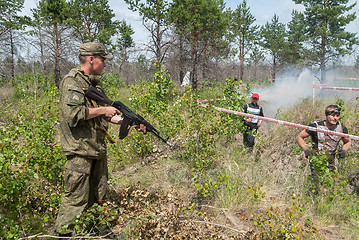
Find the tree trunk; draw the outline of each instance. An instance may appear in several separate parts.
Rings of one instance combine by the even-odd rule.
[[[326,83],[326,58],[325,54],[326,42],[326,38],[327,37],[323,36],[321,38],[321,53],[320,62],[321,78],[321,84]]]
[[[208,44],[209,46],[208,41],[205,48],[205,50],[204,57],[202,65],[203,79],[208,80],[209,76],[209,70],[208,66],[209,64],[208,65],[209,59],[209,49]]]
[[[240,60],[239,73],[239,79],[242,80],[243,80],[244,70],[244,58],[243,60],[241,56]]]
[[[323,65],[322,63],[320,67],[321,73],[321,82],[322,84],[326,83],[326,69],[325,62]]]
[[[256,79],[257,79],[257,63],[254,63],[254,73],[253,78]]]
[[[120,54],[122,59],[121,60],[119,64],[119,73],[121,74],[123,66],[125,65],[126,62],[127,64],[127,49],[125,46],[124,48],[121,52]]]
[[[39,26],[38,30],[39,42],[40,46],[41,62],[42,74],[46,73],[45,72],[45,64],[44,47],[43,38],[40,26]],[[35,72],[35,69],[34,70]]]
[[[272,82],[274,83],[276,78],[277,64],[276,59],[276,55],[277,54],[273,53],[273,61],[272,65],[273,63],[271,76],[272,78]]]
[[[10,39],[11,56],[11,77],[12,85],[14,85],[15,79],[15,67],[14,54],[15,56],[14,48],[13,33],[13,29],[11,28],[9,29]]]
[[[244,70],[244,37],[243,37],[240,44],[240,60],[239,79],[242,80],[243,80]]]
[[[193,66],[191,75],[192,89],[195,90],[196,90],[198,86],[197,83],[198,79],[197,78],[197,63],[198,65],[197,57],[198,57],[196,48],[194,48],[193,51]]]
[[[59,47],[58,30],[58,26],[56,22],[54,25],[54,37],[55,55],[55,71],[54,69],[55,75],[55,84],[58,88],[61,80],[59,62],[60,58]]]
[[[192,65],[193,65],[191,77],[192,87],[193,90],[196,90],[198,86],[197,85],[197,80],[198,82],[197,75],[197,67],[198,61],[197,44],[198,38],[197,34],[194,34],[192,46]],[[194,31],[195,33],[197,29],[195,27]]]
[[[157,67],[159,72],[161,71],[162,64],[161,63],[161,54],[162,56],[161,47],[161,43],[160,26],[160,13],[157,14],[156,31],[156,57],[158,65]]]
[[[184,35],[180,34],[179,39],[179,50],[180,54],[179,69],[179,73],[180,83],[182,86],[184,75],[185,77],[184,72],[184,64],[185,66],[184,61],[185,61],[183,44],[184,40],[183,42],[183,36]]]

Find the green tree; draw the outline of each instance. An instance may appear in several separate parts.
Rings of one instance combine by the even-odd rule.
[[[4,43],[5,41],[9,47],[10,57],[10,72],[12,83],[12,85],[15,77],[15,62],[16,46],[15,39],[18,30],[22,29],[29,20],[27,17],[17,16],[23,7],[24,0],[0,0],[0,37]]]
[[[131,26],[127,24],[125,20],[123,20],[118,23],[118,27],[117,29],[119,36],[117,39],[116,44],[113,46],[121,52],[121,59],[120,70],[121,72],[121,68],[122,64],[128,60],[127,51],[128,48],[136,46],[132,36],[135,33]]]
[[[288,38],[283,52],[280,57],[288,64],[298,64],[303,62],[305,57],[306,50],[304,46],[307,39],[306,32],[306,26],[304,20],[304,14],[293,9],[292,14],[292,20],[287,24],[288,30]]]
[[[210,40],[214,43],[214,38],[218,40],[223,38],[227,29],[225,20],[226,16],[224,9],[224,2],[221,0],[174,0],[171,7],[171,17],[175,22],[176,31],[183,35],[186,41],[190,46],[192,68],[191,77],[192,88],[196,90],[198,83],[197,70],[201,53],[205,52],[205,48],[209,46],[208,44]]]
[[[202,65],[202,71],[203,79],[207,80],[211,77],[209,76],[211,68],[210,65],[212,60],[223,58],[228,56],[229,52],[229,44],[228,37],[227,33],[230,25],[230,11],[224,10],[224,4],[220,5],[215,2],[211,9],[218,9],[218,20],[211,23],[209,23],[214,25],[214,27],[212,30],[209,24],[208,29],[211,34],[205,34],[200,48],[204,49],[203,51],[203,55],[200,61]]]
[[[239,79],[243,79],[244,71],[244,65],[245,57],[250,51],[255,43],[257,39],[257,32],[259,28],[257,25],[253,25],[256,19],[251,13],[249,7],[247,7],[247,2],[244,0],[235,10],[233,13],[231,22],[232,22],[231,29],[230,27],[232,37],[234,38],[238,47],[240,66]]]
[[[261,33],[261,39],[260,44],[264,48],[268,50],[272,58],[272,64],[271,77],[274,81],[276,77],[277,69],[278,71],[279,59],[280,55],[283,48],[285,44],[286,34],[285,24],[279,22],[279,19],[277,15],[274,15],[274,16],[271,21],[272,22],[268,22],[263,26],[262,26],[260,31]]]
[[[257,70],[258,66],[265,58],[263,51],[258,45],[254,45],[251,49],[250,53],[249,54],[248,64],[254,68],[253,77],[255,80],[257,77]]]
[[[34,19],[38,20],[32,23],[43,24],[39,26],[52,26],[52,35],[54,54],[54,61],[55,83],[58,87],[61,79],[60,66],[60,37],[62,32],[61,27],[64,24],[68,17],[68,13],[69,9],[67,4],[65,0],[39,0],[37,7],[38,8],[32,9]]]
[[[137,11],[143,19],[143,24],[145,28],[149,31],[151,38],[151,43],[148,47],[152,53],[154,53],[156,60],[159,64],[157,65],[158,69],[161,69],[162,63],[165,57],[170,45],[173,41],[173,39],[166,40],[165,37],[170,28],[170,23],[168,22],[169,6],[169,0],[148,0],[141,2],[138,0],[125,0],[126,3],[129,4],[129,9],[133,11]]]
[[[322,0],[294,0],[295,3],[304,5],[305,9],[304,13],[306,26],[306,32],[310,40],[312,56],[311,57],[313,62],[319,65],[321,72],[321,81],[326,82],[326,66],[329,61],[348,54],[352,51],[353,46],[358,43],[358,40],[355,33],[350,33],[345,30],[345,28],[348,24],[356,19],[356,13],[347,14],[356,4],[356,2],[350,5],[348,5],[349,0],[338,0],[334,1]]]
[[[107,0],[72,0],[69,2],[70,8],[69,13],[71,17],[68,19],[67,23],[71,26],[74,31],[75,36],[82,42],[92,42],[96,40],[104,44],[110,45],[111,36],[116,35],[117,21],[111,20],[115,15],[109,5]]]
[[[39,15],[36,9],[32,9],[33,14],[29,28],[26,33],[30,36],[34,38],[34,44],[31,45],[40,53],[40,57],[41,69],[43,75],[45,72],[45,55],[46,55],[45,51],[46,33],[45,29],[46,27],[43,20],[42,19]]]
[[[20,21],[18,20],[22,18],[17,14],[21,11],[22,7],[23,9],[24,0],[0,0],[0,14],[1,12],[0,19],[0,37],[1,37],[16,23]]]

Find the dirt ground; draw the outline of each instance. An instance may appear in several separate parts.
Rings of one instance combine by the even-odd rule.
[[[12,95],[13,95],[14,91],[15,90],[11,87],[0,87],[0,100],[3,100]]]

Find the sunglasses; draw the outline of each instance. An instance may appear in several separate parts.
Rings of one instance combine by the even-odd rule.
[[[333,115],[331,114],[336,114],[340,115],[341,107],[336,107],[331,111],[326,112],[326,116]]]

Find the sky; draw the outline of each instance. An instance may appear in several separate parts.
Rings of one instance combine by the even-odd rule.
[[[279,21],[283,23],[287,23],[291,18],[291,13],[294,8],[299,11],[303,11],[304,7],[300,4],[296,4],[291,0],[247,0],[247,4],[256,20],[255,24],[260,25],[264,25],[266,22],[271,21],[275,13],[279,17]],[[116,16],[115,18],[119,20],[125,19],[128,24],[130,24],[135,31],[133,37],[136,43],[143,43],[149,41],[145,30],[142,25],[141,17],[136,13],[129,10],[124,0],[109,0],[109,5],[113,10]],[[39,0],[25,0],[23,12],[24,15],[31,15],[30,9],[36,7],[36,2]],[[225,0],[226,7],[234,10],[243,1],[237,0]],[[357,18],[347,29],[352,32],[359,32],[359,21]],[[359,4],[357,4],[354,11],[359,12]],[[348,2],[351,3],[356,2],[352,0]]]
[[[279,17],[279,21],[283,23],[289,22],[291,18],[291,12],[295,9],[299,11],[303,11],[304,7],[300,4],[296,4],[291,0],[247,0],[247,4],[256,20],[255,24],[260,25],[264,25],[266,22],[271,21],[275,13]],[[131,25],[135,32],[136,33],[132,36],[137,44],[148,42],[148,35],[146,31],[142,25],[141,17],[136,13],[129,10],[127,5],[124,0],[109,0],[109,5],[113,10],[115,14],[115,18],[119,20],[124,20]],[[31,15],[30,9],[36,7],[36,2],[39,0],[25,0],[23,12],[24,15]],[[234,10],[243,1],[239,0],[225,0],[226,7]],[[348,31],[353,32],[359,32],[359,18],[352,23],[348,27]],[[357,4],[354,11],[359,12],[359,4]],[[355,2],[354,0],[350,0],[349,3]]]
[[[281,85],[282,82],[278,81],[272,89],[255,90],[262,95],[262,101],[267,101],[271,102],[272,109],[267,108],[267,115],[274,117],[278,107],[283,107],[282,97],[279,96],[289,97],[294,101],[290,102],[286,102],[286,104],[291,104],[305,96],[303,92],[304,90],[308,94],[312,94],[312,82],[316,73],[313,73],[305,70],[301,75],[303,76],[290,82],[286,83],[286,85]],[[296,4],[291,0],[247,0],[247,5],[256,20],[255,24],[261,26],[270,21],[275,14],[279,17],[279,21],[283,23],[288,23],[291,19],[291,14],[294,9],[298,11],[304,11],[304,7],[300,4]],[[147,30],[144,29],[141,18],[138,14],[129,10],[127,5],[124,0],[108,0],[110,6],[113,10],[116,16],[114,17],[118,20],[124,20],[131,25],[135,32],[133,36],[137,47],[149,41]],[[347,30],[351,32],[359,32],[359,3],[352,11],[357,12],[357,19],[348,26]],[[25,0],[25,7],[23,13],[25,15],[31,15],[30,9],[36,7],[36,2],[39,0]],[[236,9],[239,4],[242,3],[242,0],[225,0],[226,8]],[[354,53],[352,56],[348,56],[347,62],[354,62]],[[269,98],[274,96],[279,97],[279,101]],[[355,3],[355,0],[350,0],[349,4]],[[298,89],[302,89],[303,91],[299,93]],[[267,94],[267,92],[276,93],[274,94]],[[307,85],[308,89],[302,87]]]

